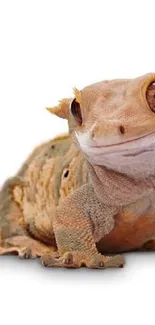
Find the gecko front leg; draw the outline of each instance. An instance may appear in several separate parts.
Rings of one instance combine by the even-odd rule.
[[[119,255],[113,256],[104,256],[99,253],[96,246],[97,237],[103,236],[112,230],[114,223],[113,218],[109,215],[104,215],[104,211],[103,206],[97,199],[91,184],[86,184],[69,196],[57,210],[56,216],[54,222],[54,229],[56,241],[58,248],[59,256],[57,259],[52,255],[44,255],[41,259],[43,265],[50,267],[64,267],[77,268],[84,266],[91,268],[122,267],[124,263],[123,257]]]

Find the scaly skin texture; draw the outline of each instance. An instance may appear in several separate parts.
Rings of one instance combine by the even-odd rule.
[[[65,99],[57,106],[48,110],[62,118],[68,119],[70,135],[59,137],[41,145],[35,149],[16,176],[5,183],[0,194],[0,254],[16,252],[22,257],[32,257],[41,256],[41,261],[45,266],[72,267],[86,266],[92,268],[119,267],[123,265],[124,261],[122,255],[109,256],[101,254],[117,253],[134,250],[155,249],[155,167],[154,163],[155,151],[155,74],[149,74],[136,79],[105,81],[88,86],[81,91],[75,90],[75,99]]]
[[[24,253],[31,250],[30,256],[39,256],[56,251],[56,246],[55,237],[53,231],[53,219],[56,207],[71,193],[77,188],[88,182],[88,173],[85,160],[79,151],[72,142],[69,135],[65,135],[52,140],[37,147],[24,164],[15,177],[11,178],[4,184],[0,194],[0,254],[17,252],[22,257]]]

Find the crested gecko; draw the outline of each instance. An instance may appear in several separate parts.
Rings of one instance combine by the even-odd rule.
[[[47,109],[51,113],[68,120],[69,134],[63,135],[42,144],[33,151],[16,175],[5,182],[0,193],[0,255],[11,253],[15,253],[24,258],[30,258],[41,257],[42,264],[49,267],[65,267],[78,268],[82,266],[93,268],[122,267],[124,263],[123,252],[138,250],[155,250],[155,166],[154,162],[155,152],[155,74],[151,73],[134,79],[119,79],[102,81],[88,86],[81,90],[74,89],[74,97],[61,100],[57,106]]]

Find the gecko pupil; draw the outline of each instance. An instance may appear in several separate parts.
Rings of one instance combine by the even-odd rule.
[[[146,98],[149,106],[152,111],[155,112],[155,82],[152,82],[148,87],[146,93]]]
[[[79,124],[82,124],[82,118],[80,105],[76,100],[75,98],[72,102],[71,107],[71,112],[74,117]]]

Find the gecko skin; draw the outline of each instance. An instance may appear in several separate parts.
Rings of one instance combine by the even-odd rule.
[[[141,250],[155,250],[155,111],[155,74],[149,74],[135,79],[123,79],[99,82],[86,87],[80,91],[75,88],[75,97],[62,100],[58,106],[47,109],[52,113],[68,120],[69,128],[69,135],[61,136],[42,144],[34,150],[15,177],[8,180],[4,185],[0,194],[0,254],[17,253],[21,257],[41,257],[42,264],[46,266],[71,267],[78,267],[85,266],[91,268],[122,267],[124,263],[123,255],[117,255],[125,251]]]

